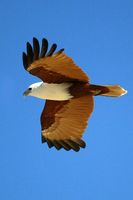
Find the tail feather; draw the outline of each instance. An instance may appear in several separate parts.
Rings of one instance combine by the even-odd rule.
[[[126,90],[120,86],[118,85],[108,85],[104,86],[107,87],[109,91],[108,93],[102,94],[100,95],[107,96],[118,97],[126,94],[127,92],[127,90]]]
[[[96,95],[108,96],[113,97],[118,97],[126,94],[127,92],[127,90],[126,90],[119,85],[90,85],[90,90],[93,91],[93,94]]]

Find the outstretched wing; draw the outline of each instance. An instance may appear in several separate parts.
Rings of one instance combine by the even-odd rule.
[[[77,66],[70,57],[63,53],[64,49],[60,49],[59,51],[54,54],[55,50],[56,50],[57,46],[56,44],[53,44],[48,52],[47,53],[48,47],[48,42],[47,40],[43,38],[42,40],[42,44],[41,51],[40,50],[39,41],[35,38],[33,38],[33,48],[29,42],[27,42],[27,54],[23,52],[23,63],[24,67],[27,71],[33,75],[37,76],[45,82],[50,83],[55,83],[70,82],[75,81],[88,82],[88,77],[82,70],[82,69]]]
[[[87,125],[87,121],[91,114],[93,110],[93,96],[89,95],[78,98],[74,98],[70,100],[66,101],[54,101],[46,100],[46,103],[43,111],[41,116],[42,136],[42,142],[47,142],[49,147],[55,146],[58,150],[62,148],[62,147],[67,150],[74,149],[72,150],[79,151],[80,147],[85,148],[85,142],[81,139],[84,131]]]

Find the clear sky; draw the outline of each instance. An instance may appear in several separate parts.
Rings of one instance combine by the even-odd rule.
[[[133,121],[132,117],[133,109],[133,44],[133,0],[127,0],[55,0],[51,1],[47,0],[25,0],[21,1],[15,0],[0,0],[0,68],[1,72],[0,85],[0,170],[0,200],[37,200],[35,199],[43,200],[106,200],[133,200]],[[95,109],[85,132],[84,139],[87,144],[86,148],[77,153],[72,151],[68,152],[62,150],[48,149],[47,145],[41,144],[40,121],[40,116],[44,103],[43,101],[32,97],[26,98],[22,96],[23,91],[32,83],[39,81],[24,70],[22,63],[22,51],[25,51],[26,41],[32,42],[33,35],[40,40],[45,37],[49,40],[50,44],[56,42],[59,48],[65,48],[65,52],[74,59],[77,64],[91,77],[91,83],[100,84],[119,84],[128,90],[128,94],[120,98],[115,98],[95,97]]]

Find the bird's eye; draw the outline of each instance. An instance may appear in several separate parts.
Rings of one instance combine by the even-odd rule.
[[[28,89],[29,91],[33,89],[31,88]]]

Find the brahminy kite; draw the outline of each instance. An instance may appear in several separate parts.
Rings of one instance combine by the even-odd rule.
[[[40,78],[42,82],[35,83],[29,86],[27,90],[24,93],[25,96],[32,96],[46,100],[44,108],[41,115],[41,125],[42,143],[47,143],[50,148],[54,146],[58,151],[62,148],[68,151],[72,149],[79,152],[80,148],[85,148],[86,144],[82,139],[82,136],[87,125],[88,118],[89,118],[93,110],[94,104],[93,96],[97,96],[98,95],[115,97],[122,96],[128,92],[119,85],[95,85],[89,83],[89,78],[86,74],[80,67],[75,64],[73,60],[64,53],[63,54],[64,49],[61,49],[55,53],[54,53],[58,45],[53,44],[48,52],[48,42],[44,37],[42,40],[41,50],[38,40],[35,38],[33,38],[33,46],[27,41],[27,53],[23,53],[23,64],[25,69],[31,74]]]

